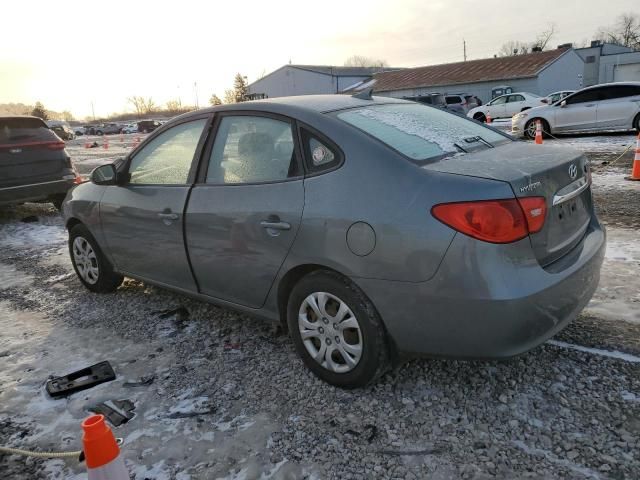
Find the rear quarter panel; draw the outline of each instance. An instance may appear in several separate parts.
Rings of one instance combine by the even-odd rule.
[[[415,282],[425,281],[433,277],[456,232],[434,218],[430,212],[432,206],[443,202],[512,197],[513,193],[508,183],[423,170],[381,143],[358,130],[333,118],[312,126],[336,142],[344,150],[345,162],[338,170],[305,178],[305,205],[300,229],[285,264],[285,271],[301,264],[318,264],[328,266],[349,276]],[[347,244],[347,232],[355,222],[363,222],[371,226],[375,233],[375,248],[367,255],[355,255]]]

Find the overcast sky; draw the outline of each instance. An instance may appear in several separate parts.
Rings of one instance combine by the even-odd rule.
[[[599,26],[612,24],[620,13],[639,11],[638,0],[535,0],[530,2],[499,0],[426,0],[349,2],[329,0],[201,2],[182,0],[178,2],[151,2],[110,0],[106,2],[60,2],[23,0],[3,2],[0,32],[0,103],[42,101],[46,107],[55,110],[69,110],[79,118],[90,114],[93,101],[96,116],[131,109],[125,98],[134,95],[152,96],[158,104],[178,97],[186,104],[195,104],[196,83],[200,106],[204,105],[213,92],[222,98],[225,88],[231,87],[236,71],[246,75],[250,82],[286,63],[342,65],[345,59],[355,54],[384,59],[392,66],[408,67],[463,60],[462,41],[466,39],[468,59],[491,57],[504,42],[511,40],[531,41],[553,21],[557,32],[551,44],[590,40]]]

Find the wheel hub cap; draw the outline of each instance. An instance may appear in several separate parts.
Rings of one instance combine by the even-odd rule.
[[[74,240],[72,245],[73,259],[79,275],[84,281],[90,284],[94,284],[98,281],[99,273],[98,260],[95,252],[89,242],[84,237],[76,237]]]
[[[338,373],[345,373],[355,368],[360,360],[363,349],[362,333],[357,319],[347,304],[335,296],[326,292],[317,292],[309,295],[302,303],[299,310],[298,324],[301,337],[307,351],[315,361],[328,370]]]

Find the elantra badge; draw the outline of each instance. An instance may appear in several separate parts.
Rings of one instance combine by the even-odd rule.
[[[520,193],[530,192],[536,189],[541,186],[541,182],[537,180],[537,182],[530,183],[520,188]]]

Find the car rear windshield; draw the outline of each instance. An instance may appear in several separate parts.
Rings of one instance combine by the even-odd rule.
[[[472,121],[436,108],[418,104],[387,104],[347,110],[336,113],[339,119],[354,126],[386,144],[397,151],[415,161],[433,160],[457,153],[463,153],[472,149],[477,145],[487,145],[492,146],[512,141],[507,137]]]
[[[42,120],[35,118],[0,118],[0,145],[10,145],[21,144],[35,141],[50,140],[55,139],[55,134],[49,130],[47,126]]]

